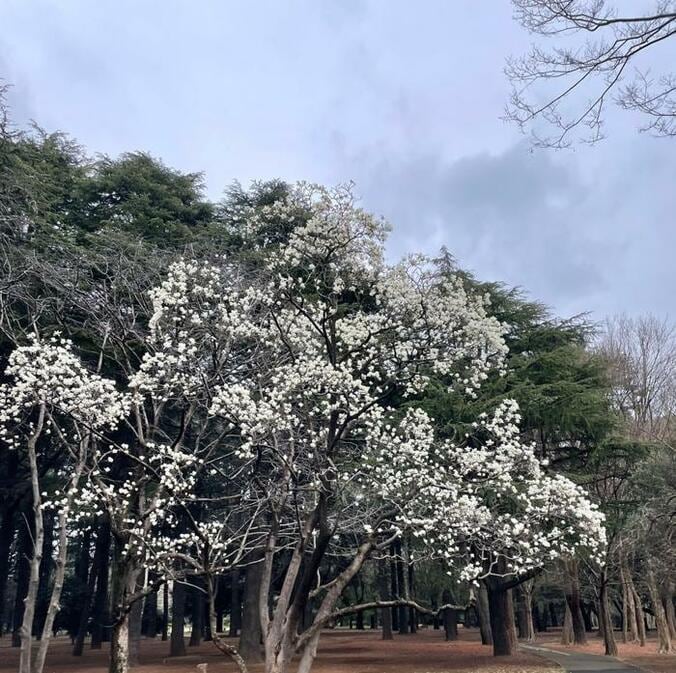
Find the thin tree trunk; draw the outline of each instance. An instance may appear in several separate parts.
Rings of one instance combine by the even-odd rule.
[[[72,652],[73,656],[82,656],[83,652],[90,612],[91,602],[95,587],[97,570],[99,563],[97,556],[100,552],[100,547],[97,539],[97,544],[95,548],[94,557],[89,572],[85,594],[82,601],[78,630]],[[86,552],[87,558],[90,552],[87,548]],[[83,550],[83,557],[86,551]],[[81,562],[85,561],[82,558]]]
[[[458,636],[457,619],[457,610],[447,607],[443,609],[443,621],[445,637],[445,641],[452,641],[457,640]],[[454,602],[453,597],[450,591],[447,588],[442,595],[442,601],[444,605],[452,604]]]
[[[646,633],[645,620],[642,601],[633,583],[630,575],[631,587],[634,598],[634,602],[636,613],[636,620],[640,646],[645,646],[646,640]]]
[[[240,673],[248,673],[246,663],[236,648],[226,642],[224,638],[217,632],[215,601],[215,585],[214,578],[209,575],[206,579],[208,614],[210,629],[212,636],[212,641],[217,648],[223,653],[227,655],[237,666]]]
[[[18,504],[18,497],[12,503],[8,494],[5,499],[2,511],[2,522],[0,526],[0,637],[4,636],[4,627],[5,603],[7,596],[7,584],[9,576],[11,550],[15,535],[16,528],[15,515]],[[19,452],[14,451],[9,453],[4,476],[8,483],[13,483],[16,479],[19,462]]]
[[[665,584],[661,593],[662,600],[664,607],[670,635],[673,644],[676,640],[676,611],[674,605],[674,594],[675,584],[673,580],[669,580]]]
[[[185,656],[186,650],[184,634],[185,626],[185,621],[186,585],[182,582],[174,581],[172,589],[172,603],[170,649],[169,656]]]
[[[240,592],[240,572],[239,568],[235,568],[230,573],[231,595],[230,614],[229,637],[237,637],[240,633],[242,617],[242,610]]]
[[[60,600],[64,582],[68,549],[68,534],[67,525],[74,494],[84,467],[84,443],[80,444],[80,459],[70,480],[67,487],[67,496],[61,507],[58,517],[59,534],[58,539],[57,555],[54,564],[54,580],[46,616],[42,630],[42,634],[34,667],[35,673],[42,673],[44,666],[48,649],[52,635],[53,624],[60,607]]]
[[[23,622],[23,616],[25,604],[24,601],[27,593],[30,576],[30,558],[32,551],[33,538],[32,535],[32,521],[26,520],[19,528],[17,544],[16,583],[16,587],[12,617],[12,634],[11,643],[12,647],[21,647],[21,626]]]
[[[398,597],[399,595],[398,581],[396,569],[396,550],[393,544],[391,545],[388,564],[390,577],[390,593],[393,599]],[[393,607],[390,609],[391,613],[391,617],[392,627],[394,631],[399,631],[399,612],[398,607]]]
[[[163,587],[163,602],[162,609],[163,613],[162,622],[162,631],[161,640],[166,642],[168,638],[169,622],[169,583],[165,580]]]
[[[479,587],[476,607],[479,620],[480,632],[482,644],[487,645],[492,645],[493,643],[490,619],[490,613],[487,588],[485,583],[481,582]]]
[[[668,623],[665,611],[657,584],[654,571],[651,560],[649,558],[646,564],[646,579],[653,607],[654,615],[659,643],[658,648],[658,653],[670,653],[673,651],[671,637]]]
[[[407,562],[408,571],[407,576],[408,581],[406,599],[409,600],[415,595],[415,579],[414,564],[410,559],[410,555],[408,549],[408,541],[405,546],[405,555]],[[413,607],[409,607],[408,612],[410,633],[417,633],[417,627],[418,613]]]
[[[631,578],[630,571],[626,559],[623,555],[620,560],[620,571],[622,584],[623,602],[623,618],[626,612],[626,619],[623,619],[623,635],[625,635],[625,642],[639,642],[639,630],[637,622],[637,611],[635,601],[635,592]]]
[[[578,564],[575,559],[567,559],[563,562],[567,578],[565,585],[565,597],[571,612],[573,637],[574,643],[580,645],[587,645],[587,640],[581,606],[579,574]]]
[[[139,570],[129,565],[129,560],[121,560],[118,552],[115,560],[114,569],[116,582],[114,586],[114,601],[113,608],[115,619],[111,636],[111,653],[109,669],[109,673],[127,673],[129,666],[136,663],[138,659],[137,635],[140,631],[140,623],[136,626],[136,620],[134,624],[135,632],[131,632],[132,622],[138,614],[138,621],[140,622],[140,610],[142,604],[139,599],[130,605],[131,597],[137,590]],[[132,641],[134,651],[130,652],[130,641]],[[134,612],[134,618],[130,617]]]
[[[129,612],[129,622],[128,631],[129,639],[128,660],[130,668],[139,666],[140,662],[140,646],[142,631],[142,625],[143,605],[144,601],[139,599],[134,602]],[[137,589],[142,589],[144,586],[138,586]]]
[[[573,639],[572,624],[572,617],[570,608],[567,602],[565,604],[565,611],[564,618],[561,635],[561,644],[566,646],[570,645]]]
[[[152,639],[156,637],[158,632],[158,601],[159,587],[147,594],[144,601],[142,619],[142,635],[148,638]],[[158,578],[155,573],[149,573],[148,580],[149,584],[156,583]]]
[[[204,604],[204,596],[200,587],[193,585],[191,591],[192,604],[191,605],[191,635],[188,643],[191,647],[199,645],[202,639]]]
[[[401,542],[397,542],[396,545],[397,554],[396,561],[397,582],[400,598],[407,598],[408,590],[407,574],[404,569],[404,561],[402,557],[402,547]],[[398,621],[400,634],[409,634],[408,608],[403,605],[399,607]]]
[[[108,641],[111,620],[108,608],[109,584],[109,572],[111,537],[110,523],[107,515],[101,519],[97,536],[95,555],[96,589],[92,606],[92,626],[91,649],[101,649],[104,640]]]
[[[35,639],[40,640],[48,609],[49,609],[51,578],[54,563],[52,556],[54,547],[55,517],[54,511],[50,510],[46,510],[43,514],[43,546],[42,555],[39,572],[38,589],[38,593],[35,606],[35,613],[33,621],[32,634]]]
[[[14,508],[7,509],[3,512],[2,521],[0,525],[0,638],[4,633],[4,625],[5,603],[7,584],[9,569],[10,553],[15,531],[14,520]]]
[[[532,599],[533,581],[529,580],[518,586],[517,591],[518,596],[517,603],[517,612],[519,628],[519,635],[521,639],[527,642],[532,642],[535,638],[535,630],[533,622]]]
[[[35,430],[27,442],[27,451],[30,469],[30,475],[32,495],[32,504],[34,527],[33,552],[30,564],[30,570],[27,595],[25,599],[22,623],[20,631],[21,639],[21,645],[19,673],[31,673],[32,645],[32,632],[39,581],[39,573],[43,550],[44,526],[37,460],[36,444],[41,433],[45,417],[45,405],[41,404]]]
[[[263,565],[261,561],[248,565],[246,572],[243,601],[242,624],[238,650],[243,659],[250,664],[262,662],[261,639],[261,626],[259,610],[259,597]]]
[[[388,580],[388,567],[387,558],[383,558],[377,562],[377,571],[379,595],[381,601],[387,601],[392,600],[390,592],[390,584]],[[392,623],[392,611],[388,608],[381,609],[382,637],[383,640],[393,640]]]
[[[615,657],[618,653],[617,645],[615,640],[608,593],[608,584],[607,569],[604,567],[601,572],[599,592],[599,615],[603,633],[605,652],[606,655]]]

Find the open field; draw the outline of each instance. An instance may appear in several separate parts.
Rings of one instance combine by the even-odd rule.
[[[394,641],[381,641],[379,631],[328,631],[323,635],[316,664],[313,673],[439,673],[448,671],[494,673],[555,673],[560,669],[530,653],[520,653],[512,657],[493,657],[490,647],[481,645],[476,631],[461,632],[461,640],[453,642],[445,642],[441,631],[425,629],[414,635],[396,636]],[[134,670],[140,673],[188,673],[197,671],[197,664],[208,663],[208,673],[229,673],[236,668],[208,642],[190,650],[187,657],[167,659],[168,642],[145,640],[142,645],[142,665]],[[86,649],[84,655],[79,661],[71,656],[69,639],[60,636],[53,644],[44,673],[104,673],[107,669],[107,650],[93,651]],[[0,639],[0,672],[15,673],[18,666],[18,649],[10,649],[8,639]],[[255,673],[262,671],[262,666],[254,666],[250,669]]]

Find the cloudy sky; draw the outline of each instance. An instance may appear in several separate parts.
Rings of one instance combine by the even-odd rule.
[[[516,129],[499,120],[510,88],[502,72],[506,56],[524,53],[532,39],[512,19],[509,0],[398,1],[390,0],[281,1],[65,0],[2,0],[0,7],[0,78],[14,85],[10,97],[15,120],[35,119],[47,128],[67,130],[91,151],[115,155],[126,150],[144,149],[185,171],[204,171],[210,196],[217,199],[228,182],[277,177],[335,183],[354,179],[365,206],[392,222],[391,257],[419,250],[432,253],[443,245],[479,276],[521,286],[565,316],[590,310],[596,320],[616,312],[676,314],[676,142],[635,134],[635,120],[616,112],[608,117],[608,138],[600,145],[562,152],[532,151]]]

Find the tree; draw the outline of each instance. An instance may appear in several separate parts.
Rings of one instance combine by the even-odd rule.
[[[125,232],[129,235],[149,242],[161,248],[176,247],[188,243],[203,232],[212,219],[212,205],[202,198],[202,179],[200,174],[184,174],[169,168],[145,153],[126,153],[117,159],[103,158],[95,164],[91,178],[81,183],[77,196],[79,206],[70,219],[80,230],[94,232],[103,229]]]
[[[652,74],[646,52],[657,54],[666,41],[676,35],[676,4],[671,0],[655,0],[652,9],[626,15],[616,6],[600,0],[513,0],[516,20],[533,34],[558,42],[551,50],[535,45],[526,56],[508,60],[506,71],[514,86],[506,117],[523,128],[530,127],[535,145],[565,148],[578,136],[584,142],[596,142],[602,138],[605,111],[612,98],[621,109],[640,113],[645,118],[639,130],[666,137],[676,135],[676,76],[668,70]],[[540,120],[550,129],[542,132],[535,124]],[[538,84],[540,89],[531,91]]]
[[[16,450],[27,452],[32,493],[34,543],[30,567],[30,577],[22,621],[20,673],[42,673],[63,586],[67,549],[67,537],[69,520],[97,430],[116,424],[125,410],[124,400],[118,395],[112,382],[87,371],[71,353],[69,342],[53,337],[48,343],[36,341],[13,352],[6,373],[13,381],[0,386],[0,435]],[[43,549],[45,507],[58,508],[59,537],[56,547],[56,573],[35,663],[31,654],[33,624]],[[65,466],[58,479],[60,486],[54,492],[51,502],[41,487],[41,475],[38,464],[41,447],[58,442],[67,456]]]
[[[540,566],[544,560],[584,546],[593,549],[602,541],[601,516],[588,504],[579,488],[561,477],[546,478],[532,448],[518,442],[513,403],[499,408],[494,419],[481,424],[480,433],[501,435],[473,448],[437,440],[432,419],[414,402],[435,375],[470,399],[492,367],[500,367],[505,351],[500,323],[486,315],[482,300],[466,292],[462,279],[442,276],[425,258],[411,258],[391,268],[382,263],[383,224],[354,206],[350,190],[327,190],[301,184],[290,203],[278,203],[274,208],[296,213],[300,201],[313,215],[290,233],[288,242],[267,255],[262,247],[263,275],[244,297],[216,289],[200,291],[223,299],[210,321],[226,314],[240,336],[257,344],[243,364],[215,393],[210,411],[228,424],[249,478],[244,493],[261,515],[260,529],[267,530],[260,603],[267,671],[286,672],[294,653],[300,654],[299,671],[310,671],[322,627],[339,616],[375,607],[417,606],[406,594],[391,603],[373,602],[338,609],[339,598],[372,555],[385,550],[406,532],[435,541],[434,552],[455,560],[461,538],[465,578],[520,575]],[[194,269],[190,278],[169,276],[156,313],[173,325],[173,307],[192,305],[182,289],[200,282],[199,274],[219,279],[218,266]],[[300,635],[297,628],[311,594],[317,601],[317,611]],[[337,553],[345,563],[329,570],[324,561]],[[515,509],[526,520],[517,526],[506,511]],[[496,459],[482,470],[494,443]],[[247,306],[246,317],[236,317],[237,306]],[[530,551],[522,550],[516,536],[523,536]],[[493,563],[491,553],[500,555],[502,566]],[[273,574],[281,574],[279,585],[272,584]]]
[[[612,379],[613,404],[624,421],[628,435],[636,439],[657,443],[667,442],[673,437],[676,414],[676,327],[667,320],[648,315],[635,318],[616,316],[607,321],[599,346],[599,353],[607,360]]]

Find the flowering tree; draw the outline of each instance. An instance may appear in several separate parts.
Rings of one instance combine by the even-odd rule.
[[[34,542],[30,568],[30,579],[21,632],[20,673],[42,672],[63,585],[67,547],[67,538],[69,518],[99,431],[115,426],[126,410],[128,401],[116,391],[113,382],[88,371],[72,353],[70,341],[55,337],[43,343],[34,337],[29,345],[18,348],[11,354],[6,372],[11,381],[0,385],[0,436],[18,451],[25,451],[29,464],[32,494]],[[44,536],[43,510],[47,507],[57,508],[59,534],[56,549],[56,571],[48,610],[34,664],[32,660],[32,633]],[[41,489],[39,465],[41,454],[56,448],[64,453],[66,462],[56,477],[60,485],[50,497]]]
[[[490,417],[484,414],[474,425],[474,432],[463,446],[441,442],[436,449],[436,463],[439,467],[421,492],[423,504],[434,503],[421,513],[427,540],[450,565],[459,569],[460,577],[473,582],[484,581],[488,590],[490,620],[495,655],[510,654],[513,649],[509,629],[512,612],[508,590],[531,578],[547,564],[563,556],[584,553],[598,561],[605,544],[604,516],[580,487],[562,475],[551,475],[546,472],[546,464],[536,457],[536,445],[523,442],[520,434],[518,405],[512,400],[504,400]]]
[[[469,399],[492,372],[502,372],[506,353],[504,326],[486,312],[487,298],[470,293],[460,277],[440,273],[428,259],[413,256],[392,267],[383,260],[387,225],[356,207],[350,190],[300,185],[260,214],[245,218],[241,228],[258,260],[254,265],[219,257],[209,262],[178,261],[151,294],[152,312],[147,333],[138,335],[133,310],[122,305],[105,325],[106,337],[121,347],[118,361],[128,380],[128,390],[115,394],[115,429],[88,426],[92,438],[73,497],[80,517],[108,512],[115,546],[115,584],[111,672],[124,673],[129,663],[129,612],[152,587],[144,576],[150,568],[161,580],[195,575],[205,578],[214,633],[214,577],[237,564],[260,562],[259,610],[267,673],[286,673],[297,654],[300,673],[311,670],[322,627],[347,610],[337,606],[343,592],[367,561],[405,534],[420,537],[432,553],[457,565],[466,580],[497,578],[496,597],[505,593],[510,576],[517,582],[555,555],[595,545],[600,536],[600,519],[570,481],[547,477],[532,448],[519,442],[516,407],[504,403],[491,419],[477,419],[476,433],[462,446],[437,438],[434,420],[421,407],[420,396],[432,380],[441,381]],[[285,236],[271,240],[265,232],[271,220],[286,222]],[[79,298],[84,309],[108,304],[100,293]],[[239,654],[218,637],[215,643],[245,669]],[[386,604],[413,603],[406,596]],[[68,407],[69,419],[80,412]]]
[[[293,230],[287,243],[268,252],[264,249],[265,281],[257,298],[259,306],[243,331],[259,345],[248,365],[217,389],[210,411],[230,424],[239,444],[239,458],[249,466],[248,497],[255,504],[265,503],[263,518],[269,523],[259,603],[268,671],[286,671],[295,652],[301,655],[299,670],[308,671],[315,655],[321,626],[331,617],[341,593],[374,551],[384,548],[408,525],[402,514],[417,496],[421,477],[414,459],[429,452],[434,436],[430,419],[413,407],[403,417],[394,405],[421,392],[433,374],[446,377],[470,396],[491,368],[500,366],[505,350],[499,323],[486,315],[482,299],[468,296],[459,280],[439,278],[424,258],[413,258],[391,268],[383,262],[384,224],[355,207],[349,190],[330,191],[302,185],[289,201],[275,206],[282,214],[311,211],[313,216]],[[311,597],[316,607],[313,625],[298,636],[299,621]],[[323,562],[336,553],[350,560],[346,569],[331,575]],[[279,572],[280,554],[284,559],[283,579],[279,588],[272,585],[273,568]],[[274,609],[268,608],[274,593]]]

